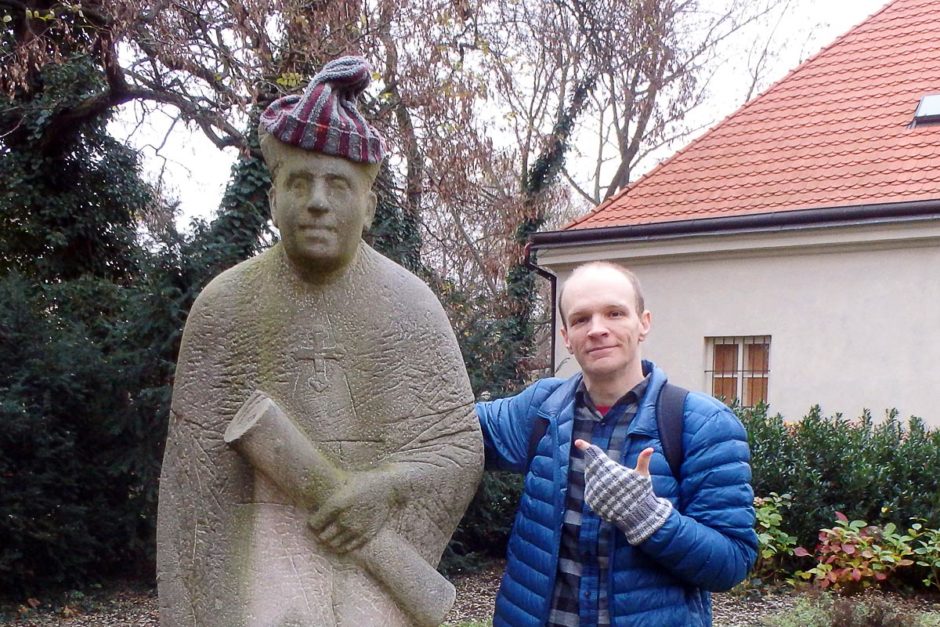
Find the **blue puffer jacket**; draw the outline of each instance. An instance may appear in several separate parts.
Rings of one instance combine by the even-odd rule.
[[[607,586],[613,625],[653,627],[711,625],[710,591],[726,591],[743,580],[756,558],[757,543],[747,437],[742,425],[727,407],[707,395],[691,392],[685,403],[683,435],[684,458],[677,483],[662,452],[655,415],[656,400],[666,377],[663,371],[644,361],[644,373],[653,373],[647,391],[629,428],[627,445],[620,463],[633,469],[639,453],[648,446],[656,449],[650,467],[655,494],[670,499],[675,508],[663,526],[637,548],[629,545],[623,535],[616,532]],[[525,482],[508,547],[507,564],[496,603],[494,627],[541,627],[547,619],[557,567],[574,413],[574,398],[581,376],[540,380],[516,396],[476,405],[483,432],[488,469],[526,472],[530,433],[538,416],[548,420],[548,429],[536,448]]]

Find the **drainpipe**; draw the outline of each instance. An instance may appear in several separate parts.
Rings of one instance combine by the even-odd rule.
[[[557,276],[541,267],[532,260],[532,241],[530,240],[525,245],[523,253],[526,266],[550,282],[551,290],[551,351],[550,360],[552,373],[554,374],[555,370],[556,340],[557,307],[556,302]]]

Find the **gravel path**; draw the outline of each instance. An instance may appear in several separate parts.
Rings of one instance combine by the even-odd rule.
[[[21,627],[90,627],[113,626],[157,627],[159,623],[155,589],[123,589],[92,594],[70,604],[49,607],[42,603],[28,612],[25,602],[17,616],[17,606],[0,606],[0,624]],[[498,562],[481,572],[471,575],[459,575],[453,578],[457,591],[457,600],[445,623],[451,626],[472,621],[484,622],[491,616],[495,595],[503,565]],[[747,599],[740,595],[716,594],[713,599],[714,627],[760,627],[765,617],[787,610],[793,606],[799,596],[792,594],[769,595],[756,599]],[[914,611],[930,611],[936,613],[940,625],[940,600],[909,599],[893,596],[891,601]]]

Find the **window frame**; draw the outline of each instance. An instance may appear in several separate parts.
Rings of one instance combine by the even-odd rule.
[[[742,407],[754,407],[761,403],[767,404],[769,399],[770,375],[770,356],[771,334],[743,336],[709,336],[705,338],[705,356],[704,387],[711,394],[729,404],[738,401]],[[729,369],[731,351],[717,348],[734,346],[734,362]],[[728,390],[730,384],[734,389],[734,394],[730,399],[724,392]],[[767,347],[761,351],[755,351],[751,346]],[[759,387],[755,389],[755,381],[762,381]]]

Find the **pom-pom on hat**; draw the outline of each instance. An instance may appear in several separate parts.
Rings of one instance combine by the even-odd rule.
[[[261,116],[260,126],[282,142],[302,149],[345,158],[355,162],[372,164],[381,162],[386,153],[385,143],[378,131],[367,122],[357,108],[356,100],[369,84],[371,68],[366,60],[360,57],[347,56],[330,61],[314,77],[302,95],[285,96],[271,103]]]

